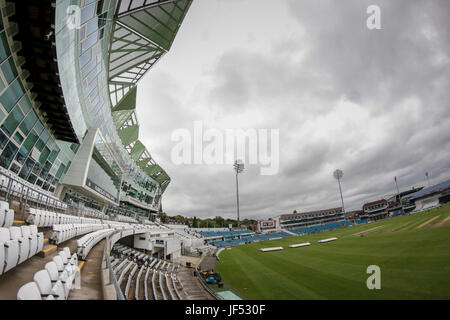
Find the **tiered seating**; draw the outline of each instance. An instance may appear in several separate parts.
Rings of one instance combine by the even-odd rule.
[[[37,226],[23,226],[19,227],[0,228],[0,275],[6,272],[30,258],[43,249],[44,238],[43,233],[38,233]]]
[[[111,219],[109,218],[111,217],[98,210],[91,208],[85,208],[84,211],[85,216],[91,217],[99,219],[107,220]]]
[[[113,248],[111,252],[118,259],[114,259],[114,264],[113,271],[123,292],[126,299],[134,299],[138,300],[142,298],[146,300],[155,299],[155,300],[164,299],[181,299],[181,295],[177,286],[177,282],[175,274],[178,270],[175,264],[168,261],[156,259],[148,256],[143,253],[117,243]],[[127,280],[125,285],[125,278]]]
[[[3,227],[8,228],[12,226],[14,218],[14,210],[10,209],[9,210],[9,206],[8,202],[2,201],[0,201],[0,227]]]
[[[33,281],[22,286],[17,293],[17,300],[66,300],[72,287],[75,278],[78,272],[78,262],[75,254],[70,257],[70,250],[66,247],[56,256],[49,262],[45,265],[45,269],[39,271],[34,274]]]
[[[139,222],[135,219],[128,216],[121,215],[117,215],[117,218],[119,222],[136,223],[137,223]]]
[[[85,259],[89,252],[92,248],[95,245],[100,241],[113,233],[115,229],[109,229],[111,228],[107,229],[104,229],[93,232],[88,234],[77,240],[77,250],[78,256],[82,258],[83,259]]]
[[[54,244],[59,244],[68,240],[72,238],[92,232],[100,230],[109,228],[108,224],[53,224],[53,232],[50,239]]]
[[[61,201],[56,197],[49,192],[42,189],[37,186],[32,184],[21,178],[16,174],[0,166],[0,189],[5,192],[17,197],[23,198],[38,204],[52,207],[58,209],[67,210],[67,205]]]

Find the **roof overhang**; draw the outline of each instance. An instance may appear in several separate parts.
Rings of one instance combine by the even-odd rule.
[[[37,1],[29,0],[14,1],[15,7],[15,13],[9,18],[18,24],[19,32],[14,36],[14,40],[21,42],[22,45],[17,54],[25,58],[25,62],[22,68],[29,71],[29,75],[26,81],[32,84],[31,92],[36,94],[34,99],[39,106],[39,109],[46,122],[56,139],[74,143],[79,143],[70,119],[65,103],[59,77],[56,51],[55,30],[55,6],[54,1],[48,0],[41,0]]]

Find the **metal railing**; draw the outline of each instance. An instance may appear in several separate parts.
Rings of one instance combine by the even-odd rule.
[[[35,186],[3,168],[0,168],[0,191],[5,192],[5,201],[9,201],[12,196],[18,199],[20,208],[22,209],[22,217],[24,217],[25,212],[28,202],[32,202],[36,204],[37,207],[49,209],[50,208],[65,211],[68,209],[68,205],[48,192],[39,189]]]
[[[116,278],[113,270],[111,266],[111,263],[109,253],[111,250],[111,248],[109,248],[110,244],[110,238],[108,235],[105,240],[104,258],[106,263],[106,266],[109,272],[109,281],[108,285],[113,284],[115,289],[116,293],[117,300],[125,300],[125,298],[121,290]]]

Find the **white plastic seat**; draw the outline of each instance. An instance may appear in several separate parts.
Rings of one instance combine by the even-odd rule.
[[[34,274],[33,280],[37,285],[39,289],[40,293],[42,297],[45,297],[51,294],[52,289],[53,285],[52,284],[51,279],[47,270],[44,269],[39,271]]]
[[[13,240],[10,239],[10,232],[9,229],[4,228],[0,228],[0,243],[3,242],[4,250],[4,257],[5,263],[3,273],[4,273],[16,266],[19,258],[19,243],[17,239]]]
[[[63,260],[62,260],[61,256],[57,255],[54,258],[53,256],[53,260],[55,263],[56,264],[59,275],[61,275],[65,268]]]
[[[29,214],[26,221],[29,223],[33,225],[39,226],[40,220],[40,214],[38,214],[37,210],[33,208],[30,208],[29,210]]]
[[[5,215],[3,225],[3,227],[11,227],[13,225],[14,217],[14,211],[15,210],[9,209],[5,211]]]
[[[9,209],[9,203],[5,201],[0,201],[0,210],[5,210]]]
[[[59,279],[59,273],[58,268],[55,262],[53,261],[49,261],[51,262],[46,263],[45,268],[47,271],[52,282],[52,283],[56,283]]]
[[[29,237],[27,236],[31,235],[31,230],[29,226],[27,225],[23,226],[20,227],[22,234],[23,237]]]
[[[29,237],[23,237],[22,235],[22,231],[20,227],[10,227],[10,232],[11,240],[17,240],[19,244],[19,256],[17,261],[16,264],[19,264],[23,262],[28,259],[29,253],[29,248],[30,242],[28,238]]]
[[[55,296],[55,300],[66,300],[67,295],[66,294],[65,290],[64,285],[61,281],[58,280],[55,284],[52,289],[52,296],[53,294]]]
[[[37,248],[36,253],[37,253],[43,250],[44,244],[44,236],[43,232],[41,232],[37,234]]]
[[[67,299],[70,291],[71,290],[74,278],[74,276],[70,275],[67,269],[66,268],[60,276],[61,281],[63,284],[65,294],[65,298]]]
[[[29,225],[29,227],[31,234],[38,234],[38,230],[36,225]]]
[[[18,291],[17,294],[17,300],[42,300],[41,298],[41,294],[37,285],[35,282],[29,282],[21,287]]]
[[[48,225],[50,218],[46,211],[42,210],[39,210],[41,214],[41,218],[40,225],[38,226],[44,227],[48,226]]]
[[[43,227],[46,221],[46,217],[40,209],[35,209],[35,220],[34,224],[38,226],[39,227]]]
[[[70,249],[68,247],[64,247],[63,250],[67,257],[71,257],[70,258],[69,262],[73,265],[79,266],[78,265],[78,259],[76,254],[75,252],[72,256],[70,253]]]
[[[5,263],[5,249],[3,244],[0,240],[0,275],[3,274],[3,271]]]
[[[27,239],[28,239],[29,243],[29,251],[27,258],[30,258],[37,253],[38,243],[38,239],[37,230],[36,226],[32,225],[34,226],[21,226],[22,236]],[[32,233],[35,232],[36,230],[36,233]]]
[[[30,258],[35,255],[38,251],[38,235],[36,234],[31,234],[28,236],[29,242],[29,251],[28,258]]]
[[[60,251],[58,254],[61,258],[64,264],[64,269],[67,270],[69,276],[73,276],[71,277],[73,278],[76,272],[78,267],[76,266],[72,263],[71,262],[64,251]]]

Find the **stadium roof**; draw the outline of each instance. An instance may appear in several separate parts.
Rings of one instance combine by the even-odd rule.
[[[292,217],[308,215],[316,215],[324,213],[326,213],[338,211],[342,211],[342,207],[336,207],[338,208],[333,208],[320,210],[307,212],[300,213],[284,214],[280,216],[284,218],[288,217],[290,218]]]
[[[411,200],[415,200],[421,198],[426,197],[430,195],[444,191],[448,189],[450,189],[450,179],[435,185],[425,188],[419,191],[405,197],[403,197]]]

